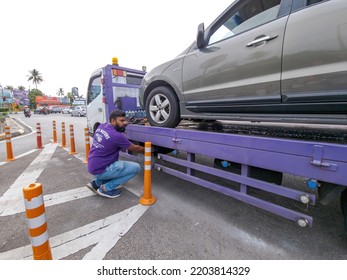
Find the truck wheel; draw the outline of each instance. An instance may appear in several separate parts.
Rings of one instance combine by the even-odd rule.
[[[169,127],[173,128],[177,126],[180,121],[180,113],[178,100],[176,95],[169,87],[159,86],[161,87],[154,88],[149,94],[146,100],[145,107],[146,112],[149,123],[154,126],[165,127]]]
[[[344,187],[343,186],[332,183],[321,181],[320,180],[320,185],[318,188],[318,193],[319,203],[323,205],[328,205],[338,200],[341,196],[344,189]]]
[[[93,128],[93,137],[97,129],[100,124],[101,123],[96,123]]]

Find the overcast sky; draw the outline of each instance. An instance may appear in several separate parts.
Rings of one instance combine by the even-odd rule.
[[[192,43],[195,39],[198,24],[204,22],[206,27],[223,11],[231,4],[234,0],[177,0],[173,1],[161,0],[86,0],[82,1],[78,0],[0,0],[0,84],[4,87],[8,85],[15,87],[21,86],[34,88],[33,84],[27,81],[30,70],[35,69],[39,70],[44,80],[37,88],[48,95],[55,96],[59,88],[63,88],[66,94],[73,87],[79,87],[79,93],[85,95],[89,77],[94,70],[112,62],[112,56],[118,57],[120,66],[139,69],[145,64],[148,70],[176,56]]]

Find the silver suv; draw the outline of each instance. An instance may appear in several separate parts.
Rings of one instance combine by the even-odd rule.
[[[140,103],[144,106],[150,123],[155,126],[174,127],[183,119],[234,119],[241,120],[347,124],[347,0],[235,0],[205,31],[203,23],[199,25],[196,41],[177,57],[155,68],[146,74],[142,82],[140,97]]]

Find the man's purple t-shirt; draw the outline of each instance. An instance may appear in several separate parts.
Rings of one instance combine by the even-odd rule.
[[[111,124],[107,123],[108,124],[100,124],[95,133],[93,139],[92,145],[88,159],[88,172],[94,175],[101,174],[106,170],[106,167],[115,162],[119,159],[119,151],[122,149],[126,149],[130,147],[131,143],[123,134],[115,130],[115,129]]]

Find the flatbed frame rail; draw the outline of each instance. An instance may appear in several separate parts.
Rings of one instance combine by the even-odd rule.
[[[309,204],[316,205],[316,195],[298,190],[256,179],[250,177],[250,170],[251,166],[314,179],[347,187],[347,145],[273,138],[219,133],[155,127],[139,125],[128,125],[127,130],[127,137],[131,140],[142,143],[149,141],[153,145],[186,152],[186,159],[182,159],[169,155],[161,154],[157,155],[162,161],[179,165],[185,168],[185,172],[157,163],[153,166],[158,170],[237,199],[296,222],[302,226],[308,225],[312,227],[313,217],[259,198],[249,194],[249,186],[254,188],[301,202],[302,196],[306,197]],[[196,154],[216,159],[221,159],[241,164],[241,175],[237,174],[195,162]],[[229,180],[240,184],[239,190],[235,190],[204,179],[197,176],[195,170]],[[122,154],[131,158],[130,154]]]

